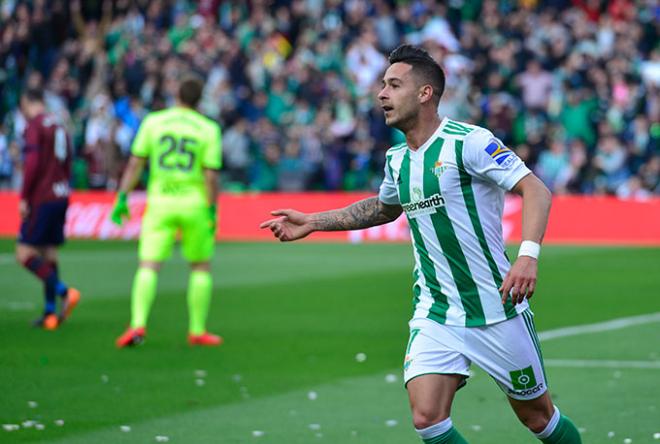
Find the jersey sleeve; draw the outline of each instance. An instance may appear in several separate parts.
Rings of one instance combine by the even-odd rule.
[[[209,169],[220,169],[222,162],[222,143],[221,130],[218,124],[214,125],[214,130],[209,138],[208,145],[204,153],[202,161],[202,167]]]
[[[25,200],[30,200],[32,196],[33,192],[36,187],[39,167],[39,158],[41,146],[40,127],[33,121],[28,123],[24,133],[23,183],[21,190],[21,198]]]
[[[391,171],[389,164],[390,159],[388,158],[385,166],[384,177],[379,189],[379,193],[378,197],[381,202],[388,205],[396,205],[400,204],[396,185],[392,176]]]
[[[512,150],[507,147],[489,131],[483,129],[479,129],[468,136],[465,140],[463,154],[463,160],[466,171],[470,174],[492,183],[506,190],[510,190],[523,178],[531,173],[524,163]]]
[[[151,149],[149,142],[150,122],[149,116],[146,116],[142,121],[140,125],[136,135],[132,143],[131,152],[134,156],[146,158],[149,157]]]

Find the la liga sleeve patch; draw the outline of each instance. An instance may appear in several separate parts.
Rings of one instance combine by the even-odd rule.
[[[508,169],[514,164],[516,157],[515,153],[504,145],[499,139],[492,138],[487,145],[484,150],[490,156],[492,160],[496,163],[502,168]]]

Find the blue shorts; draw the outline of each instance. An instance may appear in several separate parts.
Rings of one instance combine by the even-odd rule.
[[[31,209],[30,214],[27,219],[22,221],[17,242],[35,246],[56,246],[64,243],[64,229],[68,204],[68,200],[56,200],[58,201],[45,202]]]

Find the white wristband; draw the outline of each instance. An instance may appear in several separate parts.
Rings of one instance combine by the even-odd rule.
[[[533,241],[525,240],[521,243],[518,254],[518,257],[523,256],[528,256],[533,258],[538,259],[540,252],[540,244]]]

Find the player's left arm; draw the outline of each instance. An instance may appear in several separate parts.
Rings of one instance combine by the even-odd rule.
[[[538,250],[543,238],[548,221],[551,204],[551,193],[541,180],[531,172],[514,185],[511,191],[521,196],[523,200],[522,211],[522,239],[526,248],[521,248],[518,257],[505,277],[499,290],[502,295],[502,303],[506,302],[509,293],[513,304],[522,303],[525,299],[533,296],[536,287],[537,275]]]
[[[219,172],[222,165],[222,138],[220,126],[214,123],[208,143],[207,148],[204,152],[202,160],[202,166],[204,170],[204,178],[209,211],[210,225],[213,232],[215,232],[217,220],[217,207]]]
[[[33,123],[27,126],[24,137],[23,182],[20,195],[19,210],[21,218],[24,219],[28,217],[30,212],[30,201],[37,185],[40,157],[40,138],[36,125]]]
[[[547,224],[551,202],[551,193],[540,180],[525,166],[524,162],[489,131],[479,128],[466,138],[463,157],[464,167],[468,173],[508,191],[518,194],[523,197],[522,236],[523,242],[517,259],[505,277],[499,289],[502,295],[502,303],[505,303],[509,296],[515,305],[534,295],[537,277],[537,264],[538,252]]]

